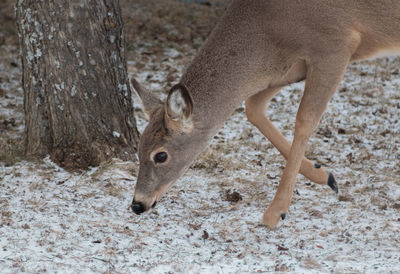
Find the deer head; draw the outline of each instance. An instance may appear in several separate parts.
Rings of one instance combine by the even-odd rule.
[[[139,171],[134,197],[131,208],[137,215],[154,206],[163,193],[174,183],[191,163],[204,146],[196,134],[194,127],[192,116],[193,110],[193,101],[188,91],[184,85],[178,84],[172,87],[165,102],[161,101],[139,84],[136,80],[132,79],[131,83],[141,99],[143,108],[149,119],[149,123],[142,134],[139,144],[139,160],[140,164]]]

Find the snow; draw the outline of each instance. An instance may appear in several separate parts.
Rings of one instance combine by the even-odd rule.
[[[0,273],[33,272],[68,273],[97,273],[101,272],[124,273],[244,273],[286,271],[297,273],[400,273],[400,136],[400,84],[398,76],[399,59],[391,58],[352,65],[310,142],[307,156],[335,174],[340,190],[338,196],[326,186],[315,185],[299,175],[294,196],[287,218],[274,230],[269,230],[260,224],[262,214],[274,196],[285,161],[265,138],[246,120],[243,105],[229,119],[208,148],[177,183],[172,186],[153,210],[139,216],[134,215],[129,208],[133,195],[138,167],[136,162],[125,162],[115,159],[87,171],[69,172],[59,167],[47,158],[42,161],[21,161],[14,164],[0,163]],[[160,71],[154,72],[158,58],[146,55],[146,65],[139,70],[137,64],[142,56],[128,63],[131,75],[135,77],[144,85],[161,93],[169,73],[177,79],[192,56],[179,49],[168,48],[163,51],[164,57]],[[8,128],[0,135],[2,143],[23,133],[22,118],[23,93],[19,85],[20,67],[12,68],[5,64],[17,50],[8,50],[0,64],[0,76],[8,82],[0,85],[7,93],[7,97],[0,97],[0,121],[14,117],[17,122],[16,128]],[[276,126],[291,140],[296,110],[302,92],[303,84],[296,84],[282,90],[270,103],[267,113]],[[139,110],[139,100],[134,97],[140,131],[145,127],[144,113]],[[243,198],[239,201],[228,201],[226,192],[237,192]],[[147,51],[145,43],[139,52]]]
[[[110,43],[114,43],[116,39],[115,35],[110,35],[109,38]]]
[[[119,138],[120,137],[120,133],[116,131],[113,131],[113,135],[115,138]]]
[[[73,85],[71,90],[70,93],[73,98],[76,94],[77,90],[77,89],[75,85]]]

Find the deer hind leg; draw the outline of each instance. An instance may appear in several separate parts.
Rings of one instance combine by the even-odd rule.
[[[300,104],[296,118],[294,138],[285,168],[275,196],[273,200],[263,215],[263,223],[273,229],[278,223],[280,218],[284,219],[289,207],[296,181],[296,177],[300,169],[306,149],[307,143],[311,135],[317,126],[328,103],[335,91],[342,78],[350,58],[350,55],[347,60],[344,56],[341,61],[340,56],[325,56],[325,60],[318,62],[313,62],[307,66],[307,75],[305,91]]]
[[[271,142],[286,159],[288,159],[291,145],[281,133],[266,116],[265,109],[266,111],[267,104],[270,100],[281,88],[271,88],[260,92],[252,96],[246,100],[246,114],[248,119],[254,126],[258,128],[263,135]],[[309,160],[303,156],[300,169],[300,173],[310,180],[318,184],[327,184],[338,194],[338,188],[335,180],[332,174],[325,171],[320,165],[314,164]]]

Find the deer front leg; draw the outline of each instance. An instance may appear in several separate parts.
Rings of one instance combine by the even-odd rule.
[[[246,114],[248,119],[254,126],[258,128],[263,135],[272,143],[285,158],[287,161],[290,151],[291,145],[281,133],[266,116],[265,112],[267,104],[270,100],[281,88],[271,88],[260,92],[252,96],[246,100]],[[338,194],[338,189],[337,184],[332,174],[327,172],[319,165],[313,163],[304,156],[301,162],[300,173],[313,182],[324,185],[327,184]]]
[[[303,97],[300,104],[296,119],[294,138],[283,174],[273,201],[263,215],[263,223],[273,229],[278,223],[280,218],[284,219],[288,210],[292,197],[297,175],[303,160],[309,138],[317,126],[328,103],[342,78],[349,59],[340,62],[338,57],[333,56],[333,58],[324,58],[330,61],[308,66],[306,85]]]

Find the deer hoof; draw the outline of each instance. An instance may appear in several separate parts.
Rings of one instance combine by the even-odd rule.
[[[339,191],[337,183],[332,173],[329,173],[328,179],[327,183],[330,188],[334,191],[336,192],[334,193],[338,193],[338,191]]]
[[[272,211],[272,210],[267,209],[263,216],[262,223],[268,227],[270,229],[274,229],[277,225],[280,219],[284,220],[283,219],[287,216],[286,215],[285,213],[279,214],[274,214]]]

